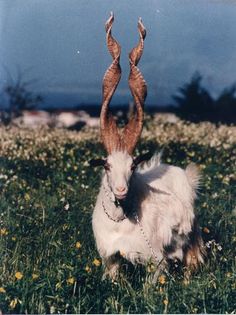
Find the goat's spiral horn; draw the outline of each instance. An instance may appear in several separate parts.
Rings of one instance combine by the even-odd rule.
[[[115,121],[113,117],[109,111],[109,105],[112,97],[120,80],[121,74],[121,68],[119,62],[121,49],[119,44],[114,38],[111,33],[112,25],[115,17],[112,12],[110,17],[107,21],[105,26],[106,34],[106,40],[108,49],[113,59],[112,63],[105,73],[103,80],[103,99],[100,117],[101,137],[105,148],[109,154],[114,150],[118,150],[121,149],[121,141],[118,129]]]
[[[146,31],[141,19],[141,17],[138,22],[138,27],[140,39],[138,45],[132,49],[132,50],[129,54],[130,69],[129,82],[129,86],[135,102],[136,107],[136,111],[132,118],[130,118],[129,122],[125,127],[123,133],[123,144],[128,152],[131,155],[137,143],[142,131],[143,121],[143,115],[144,117],[143,111],[144,103],[147,93],[147,88],[146,83],[140,71],[137,66],[138,63],[142,55],[144,46],[144,40],[146,35]]]

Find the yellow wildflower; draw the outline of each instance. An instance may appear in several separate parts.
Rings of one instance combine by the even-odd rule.
[[[77,244],[75,245],[77,249],[80,249],[82,245],[81,244],[79,241],[75,243]]]
[[[2,228],[1,230],[0,228],[0,236],[8,235],[8,232],[6,228]]]
[[[32,279],[35,280],[39,278],[39,275],[34,273],[32,275]]]
[[[17,280],[21,280],[23,278],[23,274],[22,273],[18,271],[18,272],[15,273],[15,276]]]
[[[12,238],[12,241],[16,241],[16,237],[14,235]]]
[[[29,201],[30,199],[30,195],[27,193],[25,193],[24,197],[26,201]]]
[[[94,265],[98,267],[98,266],[102,265],[101,264],[100,260],[96,259],[94,259],[93,262]]]
[[[188,278],[185,278],[183,281],[183,283],[185,286],[189,285],[190,282]]]
[[[155,271],[155,266],[153,264],[150,264],[149,266],[148,264],[147,271],[150,273]]]
[[[165,275],[160,275],[162,276],[159,276],[158,280],[160,284],[163,284],[161,285],[165,284],[166,280],[166,279]]]
[[[88,266],[86,266],[85,268],[85,272],[86,270],[89,274],[91,272],[91,268]]]
[[[169,302],[168,303],[168,299],[164,299],[163,302],[163,304],[167,306]]]
[[[6,293],[6,290],[2,287],[0,287],[0,293]]]
[[[66,280],[67,284],[69,284],[73,285],[75,281],[75,278],[73,277],[71,277]]]
[[[9,305],[11,309],[14,309],[16,306],[18,302],[18,299],[16,298],[14,298],[10,303]]]
[[[196,154],[195,153],[194,151],[190,151],[189,153],[188,151],[188,155],[191,157],[192,157]]]

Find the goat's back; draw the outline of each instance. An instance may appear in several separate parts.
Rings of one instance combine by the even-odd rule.
[[[196,189],[198,188],[200,176],[198,168],[193,163],[187,166],[186,170],[176,166],[165,164],[160,164],[156,165],[150,165],[150,168],[146,167],[139,172],[144,182],[152,187],[170,191],[176,195],[183,200],[192,202],[195,198],[196,194]]]

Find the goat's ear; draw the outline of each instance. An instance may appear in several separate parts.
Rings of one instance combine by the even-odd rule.
[[[104,166],[106,162],[106,160],[102,159],[93,159],[89,161],[90,166],[95,167],[100,166]]]
[[[136,166],[143,162],[150,160],[153,154],[150,152],[137,156],[138,157],[134,158],[134,163]]]

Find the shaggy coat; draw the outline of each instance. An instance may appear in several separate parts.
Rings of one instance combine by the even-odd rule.
[[[150,162],[136,169],[130,179],[129,189],[127,197],[120,207],[116,205],[111,188],[109,184],[109,175],[104,171],[102,178],[102,183],[93,214],[92,224],[98,250],[107,268],[107,272],[112,278],[116,275],[118,268],[118,260],[114,258],[119,254],[133,263],[145,263],[151,260],[156,263],[165,263],[167,259],[177,259],[194,268],[203,261],[202,250],[202,241],[197,229],[193,206],[196,195],[196,190],[199,179],[199,174],[195,165],[191,164],[184,170],[178,167],[168,165],[160,163],[158,158],[154,157]],[[146,241],[134,216],[136,212],[141,223],[146,236],[150,243],[152,248],[155,253],[155,258]],[[114,153],[116,160],[123,153]],[[127,216],[124,220],[124,214]],[[120,222],[112,221],[116,220]]]

